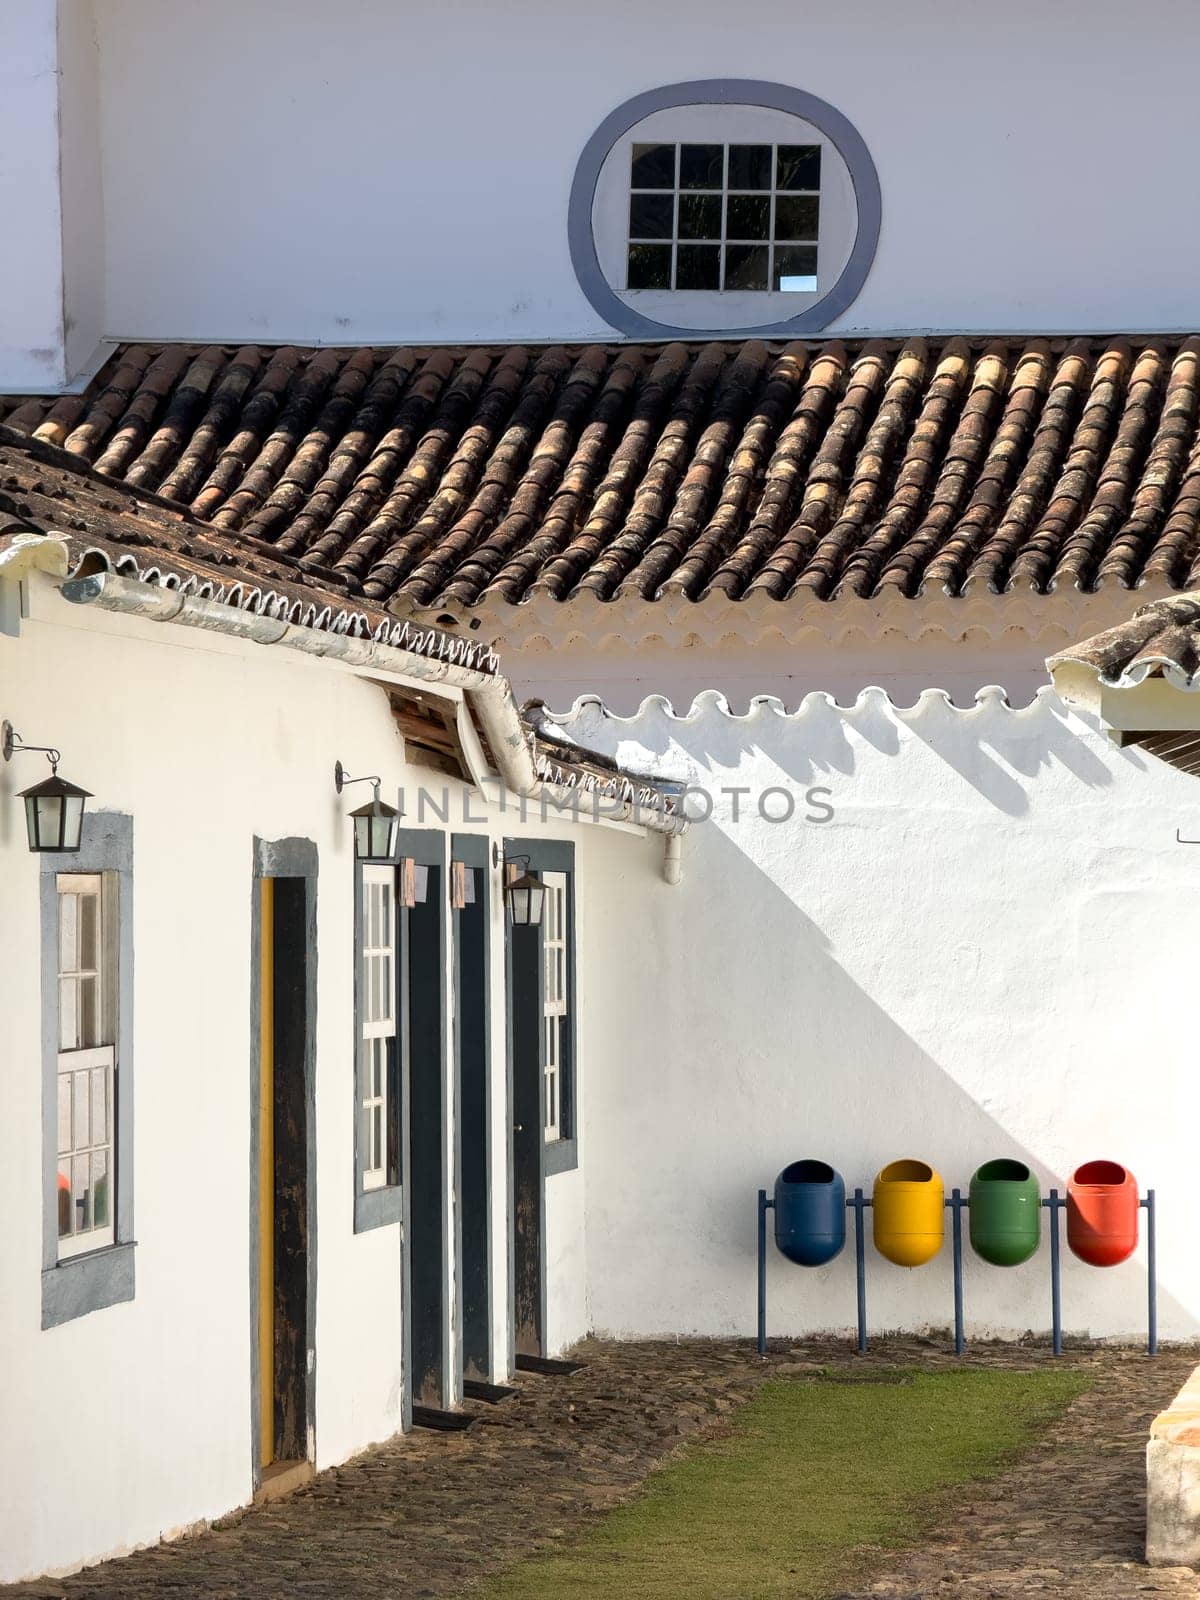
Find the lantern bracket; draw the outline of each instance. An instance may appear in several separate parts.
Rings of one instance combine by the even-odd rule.
[[[38,746],[26,743],[16,731],[10,721],[4,720],[0,725],[0,754],[6,762],[11,760],[14,754],[23,753],[46,753],[53,774],[57,776],[57,769],[61,759],[60,751],[54,747]]]
[[[334,775],[335,791],[340,795],[347,785],[365,782],[373,783],[375,800],[379,801],[380,795],[381,779],[376,775],[356,777],[349,776],[341,763],[338,759],[335,763]]]

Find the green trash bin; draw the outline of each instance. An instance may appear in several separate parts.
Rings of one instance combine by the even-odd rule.
[[[982,1259],[995,1266],[1015,1266],[1027,1261],[1036,1253],[1040,1240],[1041,1199],[1038,1181],[1025,1163],[1003,1158],[984,1163],[971,1177],[969,1189],[969,1236],[972,1247]]]

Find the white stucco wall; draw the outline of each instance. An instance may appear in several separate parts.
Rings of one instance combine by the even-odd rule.
[[[0,16],[0,206],[13,244],[0,261],[0,388],[16,392],[58,392],[94,368],[106,315],[103,280],[105,248],[99,115],[98,43],[93,0],[10,0]]]
[[[1200,784],[1134,750],[1120,751],[1046,692],[1027,710],[1011,711],[997,692],[964,713],[935,691],[899,713],[876,691],[845,710],[815,695],[792,717],[767,703],[736,719],[709,696],[685,719],[653,701],[628,722],[584,703],[564,725],[589,745],[688,775],[709,790],[745,785],[742,822],[719,795],[713,820],[686,835],[680,889],[642,901],[639,862],[627,862],[599,885],[611,919],[624,921],[633,958],[586,1082],[588,1281],[595,1329],[624,1335],[751,1333],[755,1318],[755,1196],[793,1158],[820,1157],[865,1189],[890,1158],[925,1158],[962,1189],[983,1160],[1008,1155],[1031,1163],[1046,1189],[1090,1157],[1122,1160],[1160,1197],[1160,1320],[1164,1337],[1194,1336],[1200,1323],[1200,1270],[1194,1245],[1195,1067],[1190,1016],[1200,925],[1200,852],[1176,844],[1176,829],[1200,839]],[[1146,1288],[1144,1238],[1134,1261],[1102,1272],[1065,1255],[1063,1306],[1068,1331],[1144,1337]],[[966,1257],[966,1318],[972,1332],[1012,1334],[1049,1328],[1048,1242],[1031,1264],[1004,1272]],[[853,1252],[816,1272],[791,1266],[770,1247],[770,1321],[776,1334],[851,1327],[854,1317]],[[912,1273],[887,1265],[867,1245],[871,1328],[946,1326],[953,1317],[949,1243],[934,1264]],[[770,825],[756,817],[756,795],[775,785],[801,796],[813,784],[832,790],[833,821]]]
[[[107,0],[98,10],[108,335],[153,338],[360,341],[590,338],[609,334],[578,288],[568,259],[565,206],[576,159],[586,139],[611,109],[640,90],[715,75],[778,80],[829,100],[856,124],[878,163],[884,220],[875,269],[839,328],[1072,329],[1187,327],[1196,318],[1191,263],[1200,248],[1200,218],[1185,203],[1200,120],[1190,77],[1199,24],[1187,0],[1158,0],[1140,7],[1070,0],[1049,9],[1030,0],[964,15],[946,0],[920,0],[899,10],[878,0],[796,7],[781,0],[748,0],[737,8],[609,0],[590,6],[456,0],[433,8],[350,0],[333,12],[318,0]],[[1097,140],[1097,106],[1112,109],[1114,137]],[[1154,74],[1129,72],[1153,38]]]
[[[0,265],[0,382],[15,389],[45,389],[65,382],[61,214],[59,173],[57,0],[21,0],[6,7],[0,20],[0,213],[9,221],[5,231],[11,241]]]
[[[328,663],[207,633],[108,615],[64,602],[48,579],[32,579],[18,637],[0,632],[1,711],[28,741],[61,746],[63,773],[93,791],[91,807],[133,815],[136,1298],[42,1331],[41,990],[37,859],[28,852],[16,791],[41,778],[44,758],[29,755],[0,768],[0,1004],[7,1032],[0,1062],[0,1210],[7,1220],[0,1266],[0,1581],[91,1561],[229,1510],[251,1495],[250,1283],[251,947],[253,837],[312,839],[319,850],[316,1057],[317,1258],[315,1464],[323,1468],[397,1431],[401,1413],[401,1258],[398,1226],[353,1233],[353,869],[349,795],[334,794],[333,761],[383,776],[385,791],[424,782],[440,793],[442,776],[408,767],[381,688]],[[504,924],[493,871],[492,1088],[493,1345],[498,1376],[509,1369]],[[558,1347],[583,1331],[582,1171],[553,1177],[547,1194],[548,1278],[555,1301],[549,1332]],[[492,809],[485,824],[462,825],[461,786],[452,784],[449,830],[574,838],[581,880],[606,853],[654,855],[642,839]]]
[[[878,692],[844,709],[817,695],[790,717],[766,702],[735,718],[709,696],[685,719],[653,700],[627,722],[584,702],[565,723],[583,742],[692,778],[716,795],[715,818],[685,836],[682,885],[663,885],[661,841],[498,812],[466,831],[574,838],[577,850],[580,1168],[546,1181],[548,1347],[556,1351],[589,1329],[626,1334],[750,1333],[754,1320],[755,1195],[792,1158],[817,1155],[866,1187],[885,1160],[917,1155],[960,1186],[990,1156],[1026,1158],[1047,1186],[1090,1157],[1122,1159],[1160,1195],[1160,1316],[1164,1337],[1196,1334],[1200,1292],[1191,1218],[1196,1097],[1189,1006],[1200,919],[1200,854],[1175,843],[1175,828],[1200,839],[1200,785],[1134,750],[1122,752],[1047,694],[1015,712],[995,693],[965,713],[934,691],[899,712]],[[250,1494],[250,973],[252,837],[301,836],[318,845],[316,1464],[325,1467],[396,1430],[400,1404],[400,1261],[397,1229],[352,1233],[351,843],[331,761],[411,785],[383,693],[364,679],[292,653],[70,607],[39,577],[18,637],[0,633],[1,709],[28,739],[61,745],[64,773],[94,790],[94,806],[134,815],[136,1299],[49,1331],[40,1330],[41,1120],[37,874],[11,794],[36,778],[37,757],[0,770],[0,1004],[6,1017],[0,1209],[10,1222],[0,1263],[0,1578],[71,1566],[229,1509]],[[493,921],[493,1334],[497,1373],[509,1370],[502,916]],[[1139,1337],[1144,1327],[1144,1244],[1134,1261],[1102,1274],[1065,1256],[1064,1315],[1068,1331]],[[771,1254],[771,1326],[778,1333],[849,1327],[854,1314],[852,1256],[809,1274]],[[1049,1326],[1046,1244],[1035,1262],[1006,1274],[967,1258],[968,1329],[1013,1334]],[[868,1256],[872,1328],[944,1326],[952,1306],[948,1253],[911,1275]],[[755,810],[763,788],[831,789],[832,821],[768,824]],[[62,1472],[82,1438],[100,1438],[121,1472],[90,1474],[88,1494],[62,1493]],[[180,1160],[217,1177],[180,1186]],[[723,788],[746,787],[738,822]]]

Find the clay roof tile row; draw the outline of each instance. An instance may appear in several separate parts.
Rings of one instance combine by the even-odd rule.
[[[461,608],[537,595],[703,599],[709,593],[819,598],[968,590],[1134,587],[1151,578],[1183,590],[1200,581],[1200,346],[1195,339],[912,339],[886,341],[467,350],[122,347],[81,396],[0,402],[0,421],[85,461],[106,477],[167,500],[223,533],[270,545],[305,571],[328,573],[377,606]]]

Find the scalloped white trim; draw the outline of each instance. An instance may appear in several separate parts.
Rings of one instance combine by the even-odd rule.
[[[851,705],[842,705],[824,690],[807,693],[793,712],[775,695],[754,696],[746,713],[732,712],[724,695],[711,689],[698,694],[687,711],[677,712],[669,699],[659,694],[646,696],[635,713],[626,717],[609,710],[597,695],[579,696],[567,713],[545,712],[546,720],[553,722],[573,737],[573,722],[608,722],[631,732],[647,721],[658,719],[689,726],[714,716],[749,726],[772,717],[796,723],[834,713],[852,723],[886,712],[911,727],[949,713],[956,719],[984,720],[999,715],[1007,718],[1031,720],[1049,710],[1061,715],[1074,715],[1049,683],[1039,688],[1028,705],[1012,706],[1003,687],[989,684],[976,692],[974,706],[958,707],[946,691],[935,688],[924,689],[910,707],[899,706],[885,689],[873,685],[861,691]]]

